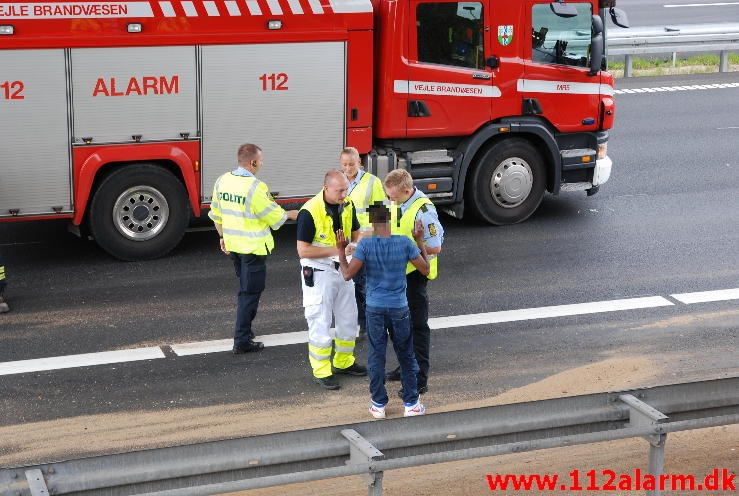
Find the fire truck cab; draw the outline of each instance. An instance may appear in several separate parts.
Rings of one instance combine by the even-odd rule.
[[[74,2],[0,1],[0,221],[69,218],[74,225],[83,227],[108,253],[128,261],[165,255],[179,243],[191,218],[209,207],[215,178],[236,166],[237,146],[249,141],[263,147],[267,163],[261,176],[280,203],[295,207],[320,190],[325,170],[335,166],[343,146],[358,147],[368,170],[382,177],[393,168],[407,168],[417,185],[443,209],[458,218],[470,212],[493,225],[522,222],[535,211],[546,191],[585,190],[591,195],[608,179],[612,167],[605,149],[614,114],[613,77],[604,70],[604,2],[585,1],[313,0],[143,0],[112,2]]]

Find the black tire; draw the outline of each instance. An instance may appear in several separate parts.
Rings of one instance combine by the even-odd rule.
[[[546,169],[541,156],[531,143],[521,138],[513,138],[499,142],[484,151],[476,162],[466,184],[466,195],[467,205],[480,220],[496,225],[508,225],[522,222],[532,215],[542,201],[546,187]],[[494,174],[500,174],[498,182],[493,181]],[[504,188],[508,193],[501,193]]]
[[[122,166],[103,180],[94,194],[89,211],[89,222],[92,235],[101,248],[116,258],[127,261],[136,261],[158,258],[168,253],[179,243],[183,236],[189,220],[189,207],[186,192],[182,184],[174,174],[160,166],[145,164]]]

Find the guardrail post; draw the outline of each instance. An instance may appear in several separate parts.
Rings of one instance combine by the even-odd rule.
[[[49,496],[49,493],[43,474],[40,469],[32,469],[25,472],[26,477],[30,490],[31,496]]]
[[[664,451],[667,434],[661,434],[645,438],[650,443],[648,471],[655,478],[655,489],[653,490],[646,491],[646,494],[650,496],[660,496],[661,492],[660,483],[660,477],[664,471]]]
[[[624,77],[628,78],[633,76],[633,72],[632,57],[629,53],[625,55],[624,68]]]
[[[729,70],[729,52],[730,51],[724,50],[720,52],[720,57],[719,72],[728,72]]]
[[[346,463],[349,465],[366,465],[369,473],[362,475],[368,486],[368,496],[382,496],[382,487],[383,471],[376,472],[372,469],[371,462],[384,459],[384,454],[368,441],[353,429],[345,429],[340,432],[350,443],[350,458]]]
[[[666,415],[630,394],[619,395],[620,400],[629,406],[630,413],[628,426],[641,428],[648,427],[654,427],[655,434],[644,437],[650,444],[648,471],[655,478],[655,490],[646,490],[646,494],[650,496],[660,496],[661,492],[659,485],[660,477],[664,470],[664,448],[667,435],[659,432],[660,428],[657,426],[668,419]]]

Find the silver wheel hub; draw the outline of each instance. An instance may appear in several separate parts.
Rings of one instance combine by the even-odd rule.
[[[498,165],[494,171],[490,183],[490,189],[492,197],[497,204],[505,208],[513,208],[518,206],[524,202],[528,197],[532,189],[533,183],[533,175],[529,164],[524,160],[518,157],[512,157],[505,160]]]
[[[156,189],[149,186],[140,185],[130,188],[121,194],[116,201],[113,208],[113,221],[116,228],[126,238],[136,241],[145,241],[154,237],[162,231],[166,225],[169,215],[168,204],[163,194]]]

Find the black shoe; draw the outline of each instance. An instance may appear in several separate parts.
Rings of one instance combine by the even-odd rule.
[[[367,376],[367,368],[355,362],[355,363],[348,367],[343,369],[340,369],[332,367],[333,373],[337,374],[341,374],[357,376]]]
[[[264,346],[262,342],[251,341],[244,345],[237,347],[233,347],[233,354],[240,354],[253,352],[257,352],[263,350]]]
[[[421,395],[422,395],[428,392],[428,386],[422,386],[418,388],[418,394]],[[403,398],[404,393],[403,389],[400,389],[398,392],[398,396],[401,398]]]
[[[340,385],[335,376],[331,375],[331,376],[320,378],[314,378],[315,382],[325,389],[330,390],[335,390],[340,389]]]
[[[386,374],[386,380],[391,381],[400,381],[401,379],[401,374],[400,369],[399,367],[395,369]]]

